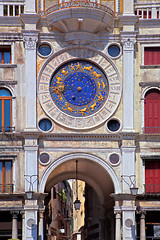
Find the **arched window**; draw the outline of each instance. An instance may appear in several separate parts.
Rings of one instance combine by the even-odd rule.
[[[145,133],[160,133],[160,91],[159,91],[155,89],[153,90],[148,91],[145,97],[145,110]]]
[[[1,133],[3,131],[8,132],[12,131],[12,98],[10,93],[7,89],[1,88],[0,91],[0,129]]]

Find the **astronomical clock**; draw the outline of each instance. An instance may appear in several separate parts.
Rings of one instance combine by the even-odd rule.
[[[121,92],[121,82],[117,70],[111,62],[103,56],[99,54],[96,55],[96,58],[83,56],[80,58],[73,57],[74,53],[70,54],[66,53],[61,54],[61,57],[57,56],[53,57],[46,62],[43,67],[39,76],[38,89],[40,102],[46,114],[56,122],[66,127],[74,129],[90,129],[100,124],[108,119],[116,109],[119,103]],[[91,56],[93,53],[90,49]]]

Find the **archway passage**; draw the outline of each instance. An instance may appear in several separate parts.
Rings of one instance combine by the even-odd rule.
[[[101,239],[114,239],[114,211],[113,213],[114,202],[110,195],[118,191],[120,185],[112,168],[104,161],[91,155],[87,156],[87,154],[72,154],[67,157],[57,160],[51,164],[42,177],[40,185],[44,187],[44,191],[48,192],[58,183],[65,180],[70,179],[76,179],[76,160],[78,160],[78,174],[77,178],[85,182],[86,184],[87,194],[85,193],[86,198],[85,201],[85,211],[90,212],[91,207],[97,217],[91,220],[86,212],[87,222],[85,218],[85,222],[86,226],[83,227],[89,226],[89,230],[90,228],[98,226],[98,234],[91,238],[96,240]],[[92,207],[91,204],[91,200],[93,197],[96,201],[92,201]],[[90,239],[87,235],[84,239]],[[89,225],[87,221],[92,221]],[[44,184],[41,183],[44,181]]]
[[[159,112],[160,106],[160,91],[155,89],[151,89],[153,90],[148,91],[145,97],[145,133],[159,133],[160,131],[160,110]]]

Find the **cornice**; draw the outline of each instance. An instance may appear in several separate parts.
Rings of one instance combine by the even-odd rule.
[[[17,85],[17,81],[14,81],[9,80],[5,81],[0,81],[0,85]],[[0,65],[0,67],[1,67],[1,66]]]
[[[150,28],[155,27],[159,28],[160,24],[160,19],[139,19],[139,21],[137,23],[137,27]]]
[[[119,16],[119,18],[123,25],[135,25],[139,18],[139,16],[133,15],[122,15],[124,16]]]
[[[119,134],[80,134],[70,133],[60,134],[48,133],[46,134],[41,134],[39,138],[41,140],[45,139],[46,140],[63,141],[117,141],[121,140]]]
[[[11,32],[13,33],[7,32],[0,32],[0,41],[10,42],[15,41],[22,41],[23,39],[22,34],[18,32]]]
[[[151,87],[159,87],[160,86],[160,82],[139,82],[139,86],[142,87],[148,87],[146,86]],[[160,66],[159,67],[160,69]]]
[[[36,25],[40,19],[41,16],[37,14],[31,14],[27,13],[29,14],[21,14],[20,17],[22,20],[24,24],[35,24]]]
[[[144,43],[159,43],[160,41],[160,34],[139,34],[137,37],[137,42]]]
[[[13,17],[15,16],[0,16],[0,26],[23,26],[23,23],[21,17],[19,16]]]

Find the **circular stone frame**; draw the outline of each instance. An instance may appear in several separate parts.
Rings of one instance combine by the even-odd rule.
[[[53,49],[50,43],[46,42],[42,42],[40,43],[39,43],[37,47],[37,51],[38,55],[42,58],[47,58],[53,53]],[[38,51],[39,47],[43,46],[41,45],[46,45],[50,47],[51,51],[48,55],[43,55]]]
[[[114,117],[109,119],[108,119],[106,123],[106,128],[109,133],[115,133],[119,132],[122,128],[122,123],[119,118]],[[108,122],[112,120],[115,120],[120,123],[118,124],[120,125],[118,130],[114,131],[111,131],[108,127]]]
[[[76,47],[71,47],[62,50],[50,56],[44,64],[41,69],[38,79],[38,94],[40,103],[43,109],[48,116],[56,122],[61,125],[68,128],[76,130],[81,130],[90,129],[100,125],[110,118],[116,110],[119,104],[121,97],[122,88],[121,79],[118,71],[116,67],[112,61],[105,54],[90,47],[80,46],[79,47],[75,46]],[[109,91],[108,96],[106,101],[101,108],[95,113],[89,116],[77,117],[71,116],[63,112],[58,108],[54,102],[51,97],[49,87],[50,89],[50,82],[56,70],[61,66],[67,62],[74,60],[81,60],[85,59],[87,61],[91,62],[101,69],[104,73],[109,83]]]
[[[54,126],[54,125],[53,121],[49,119],[50,118],[43,116],[45,117],[40,118],[38,121],[38,128],[41,132],[46,133],[51,132],[53,130]],[[50,121],[51,123],[51,128],[47,131],[42,130],[39,125],[40,121],[45,120],[45,119]]]
[[[47,152],[41,152],[39,156],[39,161],[41,165],[46,166],[51,162],[51,155]],[[48,162],[44,163],[42,162],[40,158],[42,154],[46,154],[50,157],[49,158]]]
[[[122,54],[122,48],[120,44],[115,42],[111,43],[109,43],[107,47],[107,54],[110,58],[114,60],[119,58]],[[109,48],[113,46],[115,46],[119,48],[120,52],[116,57],[115,55],[115,57],[110,55],[109,52]]]
[[[119,165],[121,161],[121,157],[119,153],[115,152],[111,152],[113,153],[109,153],[108,158],[108,162],[114,167],[118,166]],[[118,155],[119,159],[117,163],[115,163],[115,164],[110,161],[110,157],[114,154]]]

